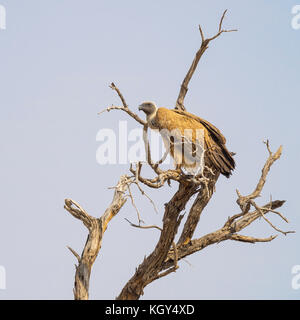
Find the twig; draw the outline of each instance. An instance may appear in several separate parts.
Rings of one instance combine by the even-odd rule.
[[[141,124],[146,126],[146,122],[143,120],[136,114],[130,110],[126,102],[124,97],[121,93],[119,89],[116,87],[114,83],[111,83],[110,88],[117,92],[118,95],[123,105],[122,107],[120,106],[111,106],[97,113],[100,115],[104,112],[108,112],[112,110],[120,110],[125,112],[135,120]]]
[[[139,225],[132,223],[129,219],[125,218],[124,219],[133,227],[143,229],[154,229],[152,228],[162,231],[162,228],[159,227],[155,225],[148,225],[150,226],[140,225],[139,223]]]
[[[77,252],[70,247],[68,245],[67,247],[72,253],[76,258],[78,261],[79,263],[80,261],[80,256],[76,253]]]
[[[111,89],[116,91],[123,105],[123,107],[128,109],[128,106],[123,96],[120,91],[115,85],[113,82],[112,82],[110,86]]]
[[[275,226],[266,218],[262,208],[256,205],[256,203],[252,200],[250,200],[251,206],[252,204],[259,213],[260,213],[263,218],[272,228],[281,233],[285,235],[287,235],[289,233],[295,233],[295,231],[283,231]],[[284,219],[282,215],[280,215],[285,221],[288,219]]]
[[[141,187],[139,183],[139,175],[141,167],[141,163],[139,163],[136,165],[137,169],[135,175],[135,183],[137,186],[142,195],[146,196],[148,200],[149,200],[153,207],[156,213],[158,213],[158,211],[154,202]]]
[[[136,205],[135,204],[133,197],[133,196],[130,189],[130,185],[128,183],[128,188],[129,196],[131,200],[132,204],[136,211],[138,218],[139,226],[141,223],[145,223],[144,222],[141,218],[139,211]]]

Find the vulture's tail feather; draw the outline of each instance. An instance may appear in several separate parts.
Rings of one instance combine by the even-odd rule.
[[[212,150],[208,150],[208,156],[210,159],[213,165],[216,169],[220,171],[220,173],[229,178],[233,171],[235,167],[235,162],[231,154],[224,145],[215,146]]]

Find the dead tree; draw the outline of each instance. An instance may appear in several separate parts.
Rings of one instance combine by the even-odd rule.
[[[66,199],[64,208],[76,218],[82,221],[89,231],[86,243],[81,255],[77,254],[73,249],[69,248],[78,261],[75,274],[74,298],[78,300],[88,299],[90,274],[94,262],[100,250],[104,233],[110,220],[117,215],[129,197],[135,207],[133,196],[130,190],[131,185],[137,185],[142,195],[149,198],[141,186],[158,189],[174,180],[178,184],[178,188],[173,197],[165,205],[162,227],[143,225],[139,216],[139,224],[130,223],[133,227],[144,228],[157,228],[160,233],[159,239],[152,253],[147,256],[137,268],[135,272],[125,285],[118,296],[118,300],[133,299],[138,299],[143,293],[144,288],[150,283],[175,271],[179,268],[178,264],[180,260],[205,248],[210,245],[227,240],[231,240],[251,243],[272,241],[277,235],[264,238],[257,238],[239,233],[257,219],[261,217],[278,233],[287,234],[294,231],[283,231],[277,227],[266,217],[267,213],[278,214],[285,222],[289,222],[277,209],[281,207],[285,201],[272,199],[263,205],[258,205],[255,200],[260,196],[270,169],[273,163],[280,158],[282,151],[282,145],[274,154],[270,149],[268,140],[265,142],[268,153],[268,157],[263,168],[257,184],[253,192],[243,197],[237,189],[237,203],[240,208],[240,213],[231,215],[221,228],[197,239],[192,239],[201,215],[211,198],[214,192],[219,173],[206,168],[202,178],[198,179],[182,176],[177,170],[162,170],[159,166],[164,160],[165,156],[158,163],[153,163],[147,135],[148,129],[146,123],[130,109],[124,97],[113,82],[110,87],[116,92],[122,102],[121,106],[111,106],[102,111],[120,110],[125,112],[144,128],[144,141],[148,165],[153,169],[154,177],[149,178],[143,177],[141,173],[143,164],[139,163],[130,166],[130,174],[122,175],[114,190],[113,200],[100,218],[90,216],[78,203],[70,199]],[[225,10],[220,20],[217,33],[212,38],[206,38],[200,26],[201,45],[182,83],[175,108],[185,110],[184,99],[188,90],[188,85],[197,67],[199,61],[211,42],[226,32],[237,31],[223,29],[223,22],[226,12]],[[182,212],[193,195],[196,195],[181,233],[176,241],[174,240],[183,217]]]

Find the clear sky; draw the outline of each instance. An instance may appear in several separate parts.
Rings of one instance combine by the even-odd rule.
[[[195,236],[201,236],[222,226],[228,216],[238,212],[235,189],[246,195],[253,190],[267,155],[263,140],[269,138],[273,151],[283,144],[283,156],[272,168],[259,204],[265,204],[270,198],[288,200],[281,211],[291,222],[286,224],[273,215],[268,217],[281,229],[298,231],[300,227],[299,210],[299,147],[300,31],[291,28],[292,10],[297,0],[252,1],[170,0],[159,1],[33,0],[0,0],[0,4],[6,8],[6,30],[0,30],[0,147],[0,186],[1,202],[0,225],[0,265],[6,269],[6,290],[0,290],[0,299],[72,299],[75,257],[66,249],[67,245],[81,253],[87,234],[86,228],[63,209],[64,198],[77,200],[92,216],[100,216],[109,204],[113,193],[108,187],[114,186],[121,175],[128,172],[129,165],[100,165],[96,162],[97,132],[104,128],[118,129],[119,120],[128,120],[128,129],[137,128],[136,123],[125,114],[115,111],[98,116],[97,112],[112,104],[120,104],[117,96],[108,86],[113,81],[119,86],[133,111],[143,100],[153,100],[160,106],[173,107],[183,78],[200,44],[199,23],[207,36],[216,32],[222,11],[229,9],[223,25],[227,28],[238,28],[238,32],[225,34],[213,42],[201,60],[191,83],[185,103],[188,110],[215,124],[226,135],[228,148],[236,153],[237,168],[232,177],[219,179],[214,197],[203,214]],[[285,236],[281,234],[271,243],[246,244],[230,241],[211,246],[181,262],[178,272],[151,284],[145,290],[143,299],[300,299],[300,291],[292,288],[292,266],[300,265],[299,232]],[[116,297],[137,266],[154,247],[158,238],[158,230],[139,230],[131,228],[123,218],[136,219],[135,211],[129,200],[120,213],[111,223],[105,235],[102,249],[93,267],[90,286],[90,299],[110,299]],[[159,191],[148,191],[160,211],[156,214],[149,203],[135,190],[136,203],[146,223],[161,225],[164,204],[176,189],[174,184]],[[259,220],[241,233],[248,235],[265,237],[277,233],[263,220]]]

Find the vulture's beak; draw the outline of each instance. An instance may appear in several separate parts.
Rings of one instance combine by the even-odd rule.
[[[139,111],[143,110],[144,106],[143,105],[139,105],[138,111],[139,109]]]

